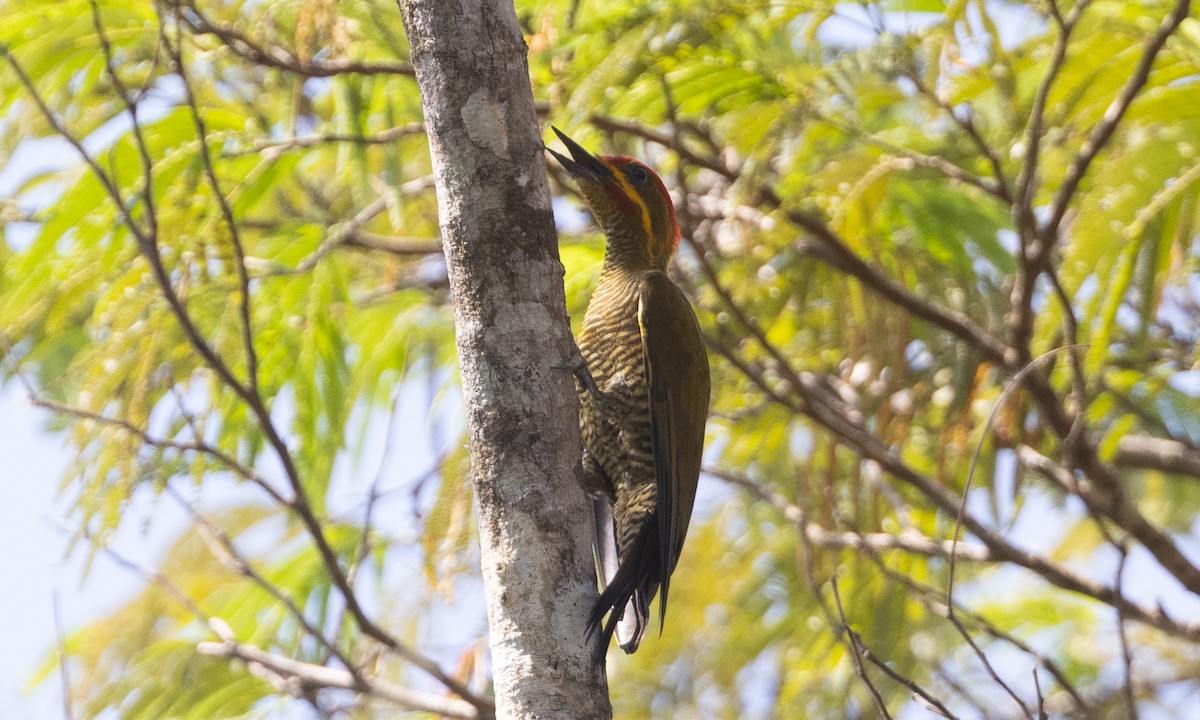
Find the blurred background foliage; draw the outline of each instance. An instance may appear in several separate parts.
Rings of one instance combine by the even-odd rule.
[[[1054,271],[1033,284],[1027,342],[1014,298],[1027,231],[1014,207],[1031,153],[1040,161],[1027,189],[1035,223],[1047,223],[1074,161],[1131,76],[1174,2],[1096,0],[1081,11],[1060,65],[1054,60],[1061,19],[1079,10],[1072,3],[914,0],[856,3],[754,0],[517,0],[539,112],[589,149],[647,158],[671,188],[687,238],[674,270],[693,299],[710,344],[715,390],[698,514],[676,575],[669,624],[633,657],[609,656],[615,717],[842,718],[877,714],[837,608],[871,654],[964,717],[1033,717],[1041,702],[1060,717],[1191,717],[1200,705],[1200,595],[1164,570],[1160,560],[1017,455],[1028,452],[1073,468],[1067,441],[1027,391],[1001,395],[1015,368],[878,291],[803,221],[813,217],[886,280],[1017,348],[1021,363],[1076,342],[1038,363],[1054,402],[1084,415],[1085,432],[1144,517],[1193,558],[1200,558],[1200,470],[1132,461],[1123,437],[1168,441],[1188,457],[1200,444],[1200,203],[1200,22],[1193,11],[1163,45],[1143,87],[1066,203],[1049,262]],[[450,309],[419,98],[398,13],[390,0],[131,3],[83,1],[2,0],[0,42],[48,106],[113,181],[112,191],[70,155],[11,63],[0,68],[0,162],[20,175],[1,210],[0,299],[5,379],[26,381],[76,455],[61,489],[78,552],[104,552],[130,506],[184,507],[187,520],[136,598],[66,638],[73,704],[82,718],[389,717],[397,709],[368,692],[279,687],[236,660],[196,653],[197,642],[216,640],[203,618],[220,618],[240,642],[315,665],[341,666],[337,653],[396,683],[441,693],[445,687],[362,635],[291,506],[280,453],[265,425],[276,427],[317,520],[372,618],[479,693],[487,693],[487,658]],[[957,500],[983,438],[965,510],[998,538],[1167,616],[1173,623],[1121,622],[1111,606],[1056,584],[1019,557],[981,562],[965,551],[955,566],[957,626],[945,617],[955,514],[863,450],[877,446]],[[602,240],[557,168],[552,168],[570,315],[579,322],[602,258]],[[253,373],[242,330],[244,300],[255,342],[261,415],[197,351],[124,217],[155,226],[161,266],[198,331],[239,381]],[[928,717],[927,703],[868,663],[871,682],[897,717]],[[797,391],[808,380],[824,388],[870,442],[853,442]],[[242,295],[234,240],[244,250],[249,296]],[[122,93],[135,100],[145,159]],[[47,683],[58,671],[51,652],[39,676]],[[202,116],[207,152],[187,98]],[[1045,100],[1040,130],[1030,115]],[[1039,98],[1049,66],[1058,74]],[[963,548],[984,547],[964,531]]]

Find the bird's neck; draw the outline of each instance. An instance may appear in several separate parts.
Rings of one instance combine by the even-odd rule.
[[[647,237],[643,234],[629,232],[622,229],[615,229],[607,232],[603,273],[641,274],[652,270],[665,271],[670,258],[669,254],[664,252],[656,252],[656,245],[652,238]]]

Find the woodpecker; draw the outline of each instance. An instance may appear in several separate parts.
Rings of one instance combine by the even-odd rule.
[[[680,229],[670,197],[660,178],[644,163],[624,156],[594,156],[554,127],[571,156],[549,151],[576,180],[585,201],[607,238],[600,280],[590,300],[577,343],[582,362],[577,368],[585,488],[593,497],[597,571],[603,590],[587,621],[588,635],[602,629],[605,648],[614,633],[626,654],[636,652],[649,620],[649,604],[659,592],[659,632],[665,619],[670,578],[684,542],[696,493],[710,393],[709,367],[697,318],[685,296],[667,275],[668,264],[679,246]]]

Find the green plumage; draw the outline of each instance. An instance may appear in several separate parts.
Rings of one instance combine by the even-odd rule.
[[[600,396],[581,388],[581,420],[586,488],[596,498],[597,564],[605,588],[589,619],[589,628],[603,627],[606,639],[615,631],[625,652],[636,651],[648,622],[648,605],[661,590],[660,622],[665,616],[669,582],[684,541],[694,501],[701,460],[710,389],[708,364],[698,322],[684,295],[665,273],[677,245],[679,229],[669,197],[659,179],[645,165],[628,158],[595,158],[560,133],[573,158],[554,154],[578,180],[584,196],[606,235],[606,255],[600,279],[588,307],[577,344]]]

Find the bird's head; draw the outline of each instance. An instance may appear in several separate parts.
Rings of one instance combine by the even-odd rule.
[[[630,261],[647,263],[650,268],[664,270],[678,247],[680,236],[680,229],[673,205],[664,184],[655,172],[642,162],[623,156],[594,156],[556,128],[552,128],[570,152],[571,158],[552,150],[548,150],[577,181],[587,204],[608,238],[609,252],[618,255],[627,255]]]

